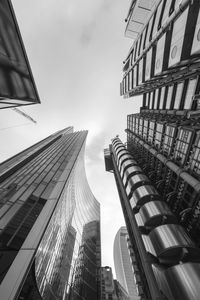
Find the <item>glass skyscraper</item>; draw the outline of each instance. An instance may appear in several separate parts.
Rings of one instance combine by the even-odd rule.
[[[115,237],[113,250],[116,278],[125,289],[128,292],[130,300],[139,300],[140,298],[138,294],[137,288],[139,284],[137,281],[137,272],[136,269],[134,274],[134,269],[131,262],[130,253],[133,257],[133,252],[129,251],[130,246],[129,243],[129,238],[128,233],[126,227],[121,227],[118,231]]]
[[[100,232],[100,208],[99,204],[92,194],[87,182],[84,165],[84,150],[87,131],[73,132],[72,126],[51,135],[45,139],[4,162],[0,166],[0,187],[1,195],[0,220],[1,228],[0,261],[1,273],[0,278],[1,282],[0,293],[2,299],[32,299],[37,300],[42,299],[89,300],[100,300],[100,284],[99,269],[101,265]]]

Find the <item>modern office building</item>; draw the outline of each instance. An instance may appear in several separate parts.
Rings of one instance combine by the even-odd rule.
[[[84,167],[84,151],[87,131],[73,132],[72,126],[51,135],[40,142],[0,164],[0,189],[1,193],[0,220],[1,227],[0,236],[1,241],[0,248],[0,265],[1,273],[0,298],[6,300],[16,299],[25,300],[31,299],[38,300],[57,300],[61,299],[70,300],[100,300],[100,275],[101,259],[100,236],[100,208],[88,185]]]
[[[130,298],[127,292],[119,282],[120,281],[118,281],[114,279],[114,286],[117,299],[118,300],[130,300]]]
[[[142,298],[139,295],[138,288],[140,284],[139,280],[139,275],[137,271],[136,261],[135,263],[133,257],[134,256],[134,252],[130,250],[131,246],[129,242],[129,238],[128,233],[126,227],[121,227],[118,231],[115,237],[114,244],[113,254],[114,258],[114,262],[116,277],[117,279],[127,292],[129,296],[130,300],[138,300]],[[132,262],[133,262],[134,263],[134,267],[132,266]],[[133,261],[130,260],[132,256]]]
[[[130,300],[130,299],[127,292],[123,287],[118,281],[113,279],[112,269],[110,267],[106,266],[101,268],[101,300]]]
[[[0,5],[0,109],[24,105],[28,105],[33,104],[40,103],[39,97],[32,73],[23,43],[12,5],[10,0],[1,0]]]
[[[142,105],[139,113],[131,114],[127,117],[127,141],[124,145],[118,137],[114,138],[109,148],[105,150],[105,162],[107,171],[113,171],[117,185],[128,232],[137,263],[145,299],[164,299],[173,300],[180,299],[195,300],[199,299],[200,289],[200,179],[200,122],[199,118],[200,112],[199,100],[200,96],[199,66],[200,52],[200,1],[174,0],[166,1],[162,0],[150,2],[148,8],[148,1],[137,0],[132,2],[128,14],[126,31],[128,36],[132,34],[133,44],[124,63],[121,93],[125,98],[135,101],[134,96],[141,95]]]

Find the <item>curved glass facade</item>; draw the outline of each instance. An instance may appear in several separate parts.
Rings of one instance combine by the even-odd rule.
[[[126,227],[121,227],[118,231],[115,237],[114,244],[113,253],[114,257],[114,261],[116,276],[117,279],[120,283],[125,289],[128,292],[130,300],[136,300],[140,299],[140,298],[137,293],[137,288],[135,283],[134,278],[133,270],[130,258],[130,254],[128,248],[129,248],[128,241],[128,233]]]
[[[97,268],[100,267],[100,208],[98,203],[91,192],[86,179],[83,157],[84,153],[84,149],[82,149],[74,168],[66,185],[63,190],[58,204],[45,233],[36,255],[35,268],[36,279],[40,293],[43,299],[98,299],[98,288]]]
[[[87,131],[73,132],[73,128],[69,127],[63,130],[59,131],[8,160],[0,165],[0,236],[1,240],[0,247],[0,266],[2,271],[0,275],[0,294],[3,300],[17,299],[24,300],[62,300],[100,300],[99,271],[101,264],[100,237],[100,205],[93,195],[87,182],[84,165],[84,150]]]

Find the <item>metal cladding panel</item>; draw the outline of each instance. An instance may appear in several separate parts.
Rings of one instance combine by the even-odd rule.
[[[187,8],[174,22],[172,36],[171,44],[170,49],[170,53],[168,67],[170,67],[174,66],[180,62],[181,60],[182,49],[185,32],[186,25],[189,8]]]
[[[168,285],[169,286],[173,296],[173,299],[192,300],[198,300],[200,295],[200,286],[199,282],[200,274],[200,264],[198,263],[191,263],[190,262],[183,264],[179,264],[170,268],[169,268],[164,272],[166,281],[167,281]]]
[[[129,79],[129,90],[132,90],[133,86],[133,71],[132,69],[129,73],[128,77]]]
[[[183,249],[186,248],[188,252],[189,253],[199,255],[199,250],[197,247],[196,249],[194,244],[185,231],[183,227],[177,224],[166,224],[157,227],[150,232],[149,236],[152,243],[154,247],[156,255],[159,258],[164,262],[173,262],[177,261],[177,262],[182,258],[184,254]]]
[[[151,71],[152,55],[152,48],[149,48],[151,49],[147,52],[146,59],[146,67],[145,76],[145,80],[149,80],[151,76]]]
[[[124,146],[125,145],[121,145],[117,147],[115,147],[115,148],[116,155],[120,155],[118,154],[124,150],[126,150]]]
[[[158,193],[155,188],[151,185],[145,185],[138,187],[133,193],[132,198],[130,200],[130,205],[131,203],[135,204],[134,203],[139,206],[141,206],[146,203],[153,200],[159,200],[160,198],[159,194]]]
[[[121,173],[120,172],[122,178],[124,176],[123,172],[124,174],[124,169],[127,168],[129,167],[127,166],[131,167],[133,165],[137,165],[137,162],[132,159],[126,161],[122,164]]]
[[[193,42],[191,51],[191,55],[197,54],[200,53],[200,10],[198,16],[198,17],[195,30]]]
[[[166,33],[158,40],[157,45],[156,51],[155,68],[155,72],[154,70],[155,75],[156,75],[160,74],[163,70],[163,66],[164,52],[165,43],[166,37]]]
[[[184,109],[191,109],[192,105],[193,99],[192,99],[195,93],[197,82],[197,78],[195,78],[190,80],[189,80],[187,88],[187,90],[184,103]]]
[[[151,240],[148,235],[142,235],[142,238],[146,251],[150,253],[155,256],[156,256],[156,254],[152,243]]]
[[[137,65],[135,65],[133,69],[133,88],[134,88],[138,85],[137,82]]]
[[[128,181],[128,184],[126,188],[126,192],[128,197],[130,196],[131,192],[132,192],[139,187],[144,185],[145,184],[150,184],[150,182],[146,175],[140,174],[136,174],[132,176],[131,177]]]
[[[177,223],[177,220],[175,216],[171,211],[168,206],[164,201],[152,201],[145,204],[141,207],[139,212],[143,221],[144,225],[147,226],[155,227],[165,223]]]
[[[149,20],[147,32],[145,43],[145,49],[147,47],[149,43],[150,35],[152,27],[153,20],[153,18],[154,20],[153,15],[150,20]]]
[[[155,18],[153,30],[152,37],[153,38],[156,34],[158,30],[159,21],[160,21],[161,14],[163,3],[163,1],[161,1],[157,9],[156,14],[156,18]]]
[[[136,213],[138,214],[135,214],[136,224],[137,222],[138,227],[144,227],[144,223],[142,218],[141,217],[140,213]]]
[[[157,109],[158,103],[158,101],[159,89],[157,89],[155,90],[154,103],[154,109]]]
[[[179,82],[181,83],[178,83],[176,91],[174,106],[174,109],[179,109],[180,107],[180,106],[182,95],[184,84],[184,82]]]
[[[132,156],[129,154],[125,154],[127,155],[124,155],[119,159],[118,166],[120,169],[121,171],[122,164],[125,160],[132,159]]]
[[[138,69],[139,67],[138,74],[138,85],[140,85],[143,81],[143,72],[144,58],[142,58],[139,62]]]
[[[123,182],[125,186],[128,176],[132,174],[133,177],[135,174],[142,173],[142,169],[138,166],[136,165],[134,166],[130,166],[124,173],[124,175]],[[123,169],[123,164],[122,167]]]
[[[10,1],[2,0],[0,4],[0,78],[1,76],[0,85],[0,108],[18,105],[38,103],[40,102],[39,98],[26,54],[21,36],[18,27],[12,6]]]
[[[170,86],[168,86],[168,91],[167,96],[166,107],[164,108],[169,109],[170,109],[172,100],[173,88],[175,86],[172,85]]]
[[[166,87],[162,87],[160,95],[159,104],[159,109],[163,109],[164,101]]]
[[[161,26],[166,22],[169,16],[171,4],[173,0],[167,0],[165,6],[161,22]]]

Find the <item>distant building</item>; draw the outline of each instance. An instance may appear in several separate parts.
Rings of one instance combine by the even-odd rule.
[[[101,268],[101,300],[130,300],[130,299],[126,291],[120,284],[118,281],[113,279],[112,269],[110,267],[106,266]]]
[[[8,108],[10,107],[40,103],[39,97],[32,73],[23,43],[12,5],[10,0],[1,0],[0,5],[0,109]]]
[[[138,275],[136,262],[135,261],[133,266],[130,255],[134,256],[133,249],[131,253],[129,249],[131,247],[129,244],[129,240],[128,233],[126,227],[121,227],[118,231],[115,237],[114,244],[113,255],[114,253],[114,261],[116,277],[117,279],[127,292],[130,298],[130,300],[137,300],[141,299],[138,293],[137,287],[139,284],[138,280],[136,286],[136,278]]]
[[[114,280],[114,285],[117,298],[117,300],[130,300],[130,298],[127,292],[120,283],[116,280]]]
[[[100,300],[100,276],[99,272],[101,265],[100,222],[100,206],[90,190],[86,177],[84,165],[84,151],[87,131],[73,132],[72,126],[51,135],[38,143],[0,164],[0,222],[1,226],[0,239],[0,267],[1,271],[0,280],[0,298],[4,300],[18,299],[23,300],[81,300]]]

